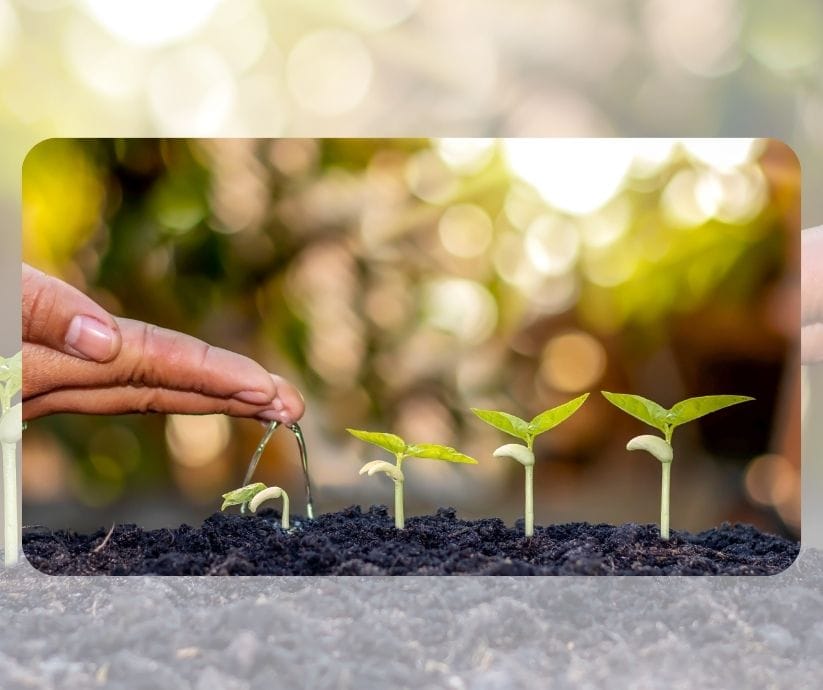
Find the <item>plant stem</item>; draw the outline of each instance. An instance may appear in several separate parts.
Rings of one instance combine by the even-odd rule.
[[[670,476],[671,462],[661,463],[662,469],[661,492],[661,509],[660,532],[661,539],[668,540],[670,535],[669,529],[670,509],[669,505],[670,485]]]
[[[16,443],[2,443],[3,478],[4,496],[4,561],[6,567],[15,566],[18,561],[19,526],[18,518]]]
[[[395,513],[395,525],[397,529],[403,529],[405,525],[404,514],[403,489],[403,482],[395,480],[394,485]]]
[[[284,490],[281,494],[283,505],[282,503],[281,523],[281,527],[285,530],[289,530],[290,526],[289,517],[290,514],[289,509],[289,497]]]
[[[525,536],[529,537],[533,536],[534,527],[533,524],[534,519],[533,500],[533,466],[525,466]]]

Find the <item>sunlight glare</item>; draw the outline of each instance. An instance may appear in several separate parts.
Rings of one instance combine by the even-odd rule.
[[[632,162],[633,154],[631,141],[616,139],[506,139],[503,145],[508,164],[514,174],[532,185],[549,204],[559,210],[574,214],[590,213],[600,208],[618,192]]]
[[[197,2],[190,2],[186,0],[143,0],[137,3],[130,0],[84,0],[88,14],[110,33],[130,43],[148,46],[157,46],[179,40],[192,34],[205,24],[219,4],[221,0],[201,0]]]
[[[495,152],[495,140],[487,138],[443,138],[436,141],[437,150],[441,158],[447,165],[460,174],[474,174],[480,171],[489,163]]]
[[[681,143],[691,158],[713,168],[727,169],[743,165],[757,158],[761,153],[765,145],[765,141],[761,139],[741,138],[720,138],[718,139],[684,139]]]

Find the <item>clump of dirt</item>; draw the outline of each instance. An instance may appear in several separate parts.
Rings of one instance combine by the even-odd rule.
[[[44,573],[67,575],[461,575],[770,575],[786,569],[798,555],[799,543],[761,532],[751,525],[728,524],[696,534],[673,531],[669,541],[660,540],[657,525],[624,524],[619,525],[576,523],[536,527],[533,538],[524,538],[522,520],[512,529],[496,518],[467,521],[458,519],[453,508],[439,509],[435,515],[408,518],[405,530],[396,530],[385,506],[374,506],[364,513],[358,506],[319,516],[315,521],[293,516],[294,528],[286,533],[279,525],[279,512],[269,509],[251,516],[217,513],[207,518],[199,528],[183,525],[175,529],[145,530],[133,524],[118,525],[110,534],[104,528],[90,535],[42,528],[27,529],[23,537],[23,551],[33,566]]]

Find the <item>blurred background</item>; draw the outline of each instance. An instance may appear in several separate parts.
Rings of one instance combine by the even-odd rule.
[[[776,136],[791,145],[803,162],[803,227],[823,224],[823,116],[823,8],[817,0],[692,0],[493,0],[480,4],[466,0],[309,0],[266,3],[259,0],[145,0],[137,5],[129,0],[0,0],[0,209],[1,351],[9,356],[19,349],[20,164],[32,145],[50,136],[457,136]],[[823,548],[823,462],[823,424],[804,426],[804,544]],[[823,409],[823,366],[802,369],[804,420],[816,420]]]
[[[625,451],[627,439],[650,430],[607,404],[597,391],[634,392],[669,406],[686,396],[727,393],[752,395],[758,399],[680,428],[674,436],[672,526],[693,531],[738,519],[797,537],[800,525],[800,379],[797,356],[800,170],[792,150],[776,140],[419,139],[47,140],[30,152],[23,168],[23,259],[79,287],[115,313],[180,330],[250,356],[296,382],[308,399],[304,426],[319,511],[391,501],[391,482],[356,475],[361,464],[381,454],[346,436],[344,426],[392,431],[414,441],[446,443],[480,459],[473,468],[412,459],[407,470],[407,515],[453,505],[462,517],[499,516],[511,522],[522,513],[522,469],[490,453],[508,439],[467,413],[470,406],[502,409],[526,418],[589,390],[594,394],[578,414],[536,442],[536,519],[539,524],[569,521],[657,521],[660,467],[650,457]],[[253,420],[173,416],[101,418],[59,416],[35,421],[25,433],[23,487],[24,523],[88,530],[122,521],[155,527],[197,522],[219,508],[220,494],[238,486],[263,428]],[[288,489],[298,512],[304,509],[296,444],[288,430],[277,431],[255,478]]]

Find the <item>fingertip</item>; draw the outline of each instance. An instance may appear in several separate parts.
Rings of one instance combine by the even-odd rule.
[[[92,316],[81,314],[72,318],[67,329],[63,346],[63,351],[69,355],[101,363],[110,361],[116,357],[120,350],[121,344],[121,336],[113,321],[109,319],[105,320]]]
[[[305,401],[299,390],[292,383],[277,375],[272,374],[272,379],[278,388],[272,405],[281,416],[281,420],[285,423],[293,423],[298,421],[303,417],[305,410]]]

